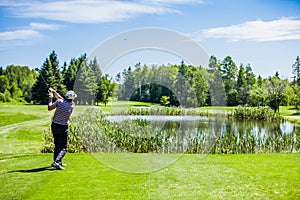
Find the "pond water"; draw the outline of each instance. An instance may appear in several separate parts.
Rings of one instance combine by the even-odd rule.
[[[231,119],[223,117],[182,116],[108,116],[107,119],[117,123],[129,121],[137,121],[137,124],[141,124],[150,126],[156,130],[151,137],[156,137],[158,133],[162,135],[158,138],[167,138],[164,142],[170,144],[166,151],[165,147],[163,152],[172,153],[184,152],[193,153],[245,153],[268,152],[290,152],[299,151],[300,128],[291,123],[286,121],[282,122],[273,122],[249,120],[243,120]],[[143,137],[150,137],[149,135]]]
[[[120,122],[128,120],[145,120],[153,125],[157,125],[164,128],[173,128],[175,124],[177,127],[186,130],[193,128],[197,128],[204,129],[215,126],[221,127],[221,131],[222,133],[226,131],[226,127],[230,126],[236,131],[242,128],[250,128],[254,132],[266,134],[270,132],[273,132],[275,128],[283,134],[289,134],[297,130],[296,129],[295,125],[287,121],[279,122],[271,122],[252,120],[242,120],[232,119],[217,117],[191,116],[159,116],[153,115],[149,116],[139,115],[132,116],[120,115],[118,116],[107,116],[106,119],[115,122]]]
[[[81,124],[77,129],[82,129],[83,137],[87,140],[84,144],[94,156],[107,166],[122,171],[137,173],[143,173],[162,169],[175,161],[182,155],[187,153],[194,154],[199,154],[199,158],[204,159],[209,154],[237,154],[269,152],[300,152],[300,127],[288,122],[273,122],[231,119],[219,117],[179,116],[106,116],[98,121],[98,124],[93,126],[92,123]],[[114,152],[114,154],[108,153],[106,152]]]

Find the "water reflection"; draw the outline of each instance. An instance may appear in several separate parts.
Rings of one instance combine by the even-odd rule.
[[[222,153],[226,154],[241,153],[272,152],[292,152],[299,151],[300,147],[300,128],[289,122],[270,122],[247,120],[239,120],[226,118],[214,117],[186,116],[112,116],[106,118],[115,124],[119,124],[121,122],[138,120],[140,125],[143,121],[143,130],[151,129],[150,133],[144,134],[131,133],[129,136],[138,141],[142,138],[152,141],[148,144],[155,146],[151,148],[153,152],[162,153]]]

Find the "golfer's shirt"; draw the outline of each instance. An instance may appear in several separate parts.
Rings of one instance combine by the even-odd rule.
[[[61,99],[57,100],[51,105],[52,110],[53,109],[56,108],[53,118],[53,123],[59,124],[62,125],[68,125],[70,117],[73,111],[75,105],[74,102],[69,102],[65,100]]]

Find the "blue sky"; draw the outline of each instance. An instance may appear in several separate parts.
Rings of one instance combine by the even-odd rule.
[[[32,68],[41,66],[52,50],[56,52],[62,66],[64,61],[69,62],[71,58],[76,58],[85,53],[89,55],[97,46],[112,37],[126,31],[148,27],[154,27],[173,30],[183,34],[203,47],[209,55],[214,55],[220,60],[230,55],[238,66],[242,63],[245,65],[250,64],[255,74],[265,77],[274,75],[277,70],[282,78],[291,78],[292,65],[300,54],[300,0],[282,0],[146,0],[120,1],[72,0],[62,1],[56,0],[30,1],[0,0],[0,66],[5,67],[11,64],[28,66]],[[134,66],[138,61],[149,65],[154,64],[180,63],[180,58],[161,52],[141,51],[141,52],[125,55],[114,63],[121,67]]]

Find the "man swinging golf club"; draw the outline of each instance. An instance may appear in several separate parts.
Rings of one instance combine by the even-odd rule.
[[[75,104],[73,100],[77,97],[77,96],[74,91],[68,91],[65,96],[66,97],[63,97],[53,89],[49,87],[48,93],[49,91],[49,97],[48,108],[49,112],[51,110],[56,109],[52,120],[51,129],[53,134],[55,147],[54,150],[54,161],[51,166],[57,168],[55,169],[63,170],[66,165],[62,163],[62,160],[65,155],[67,151],[68,143],[68,126],[69,120],[74,108]],[[52,102],[53,98],[53,94],[55,96],[56,100],[54,103]]]

